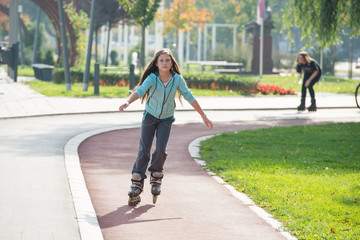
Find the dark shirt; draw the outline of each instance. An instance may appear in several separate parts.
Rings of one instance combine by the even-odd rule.
[[[297,72],[299,73],[304,72],[304,75],[312,75],[317,69],[321,74],[321,69],[319,65],[315,60],[311,60],[311,62],[310,63],[302,64],[298,64],[297,67]]]

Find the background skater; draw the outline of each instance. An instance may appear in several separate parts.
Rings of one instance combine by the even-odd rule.
[[[302,51],[298,53],[297,60],[297,71],[299,75],[299,79],[301,79],[301,75],[303,71],[304,74],[301,93],[301,103],[297,108],[298,111],[304,111],[305,109],[306,89],[308,87],[311,98],[311,104],[309,108],[308,107],[308,111],[316,111],[317,109],[314,89],[313,88],[314,84],[319,81],[320,78],[322,73],[321,69],[319,65],[315,60],[311,58],[307,52],[303,51]]]

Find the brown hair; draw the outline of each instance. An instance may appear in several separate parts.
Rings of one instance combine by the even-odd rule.
[[[310,63],[311,61],[311,59],[309,55],[306,51],[300,51],[297,56],[296,63],[299,64],[299,60],[298,60],[300,55],[304,58],[307,63]]]
[[[171,73],[174,72],[180,75],[181,75],[180,69],[174,57],[169,49],[165,48],[166,49],[162,49],[157,52],[156,53],[142,74],[139,82],[135,89],[132,91],[134,91],[138,88],[151,73],[155,73],[158,72],[158,68],[156,64],[160,55],[165,54],[169,55],[171,59],[172,65],[170,71]],[[149,95],[149,89],[141,98],[141,103],[148,99]],[[178,91],[178,97],[181,103],[181,96]]]

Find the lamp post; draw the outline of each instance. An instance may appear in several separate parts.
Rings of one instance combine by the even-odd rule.
[[[64,71],[66,87],[66,90],[69,91],[71,90],[70,73],[69,67],[68,56],[67,42],[65,25],[64,16],[64,11],[63,4],[62,0],[58,0],[60,23],[61,38],[62,46],[63,57],[64,67]]]

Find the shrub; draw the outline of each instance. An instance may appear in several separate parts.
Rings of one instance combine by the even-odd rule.
[[[129,85],[129,74],[125,73],[120,74],[116,73],[112,73],[102,72],[100,75],[99,83],[102,85],[111,86],[117,85],[121,86],[125,86]],[[80,83],[83,81],[83,77],[84,71],[81,69],[72,68],[74,69],[70,69],[70,77],[71,83]],[[62,68],[55,68],[52,73],[52,78],[54,83],[59,84],[63,83],[65,82],[64,73],[64,69]],[[94,79],[93,73],[89,73],[89,83],[92,84]],[[135,85],[139,80],[140,76],[139,75],[135,75]]]
[[[49,49],[48,49],[45,54],[45,57],[43,62],[46,64],[50,65],[54,65],[55,64],[53,56],[53,51]]]
[[[184,78],[186,79],[187,83],[190,88],[206,89],[217,90],[227,90],[238,91],[246,93],[251,93],[251,90],[256,88],[258,81],[255,77],[240,77],[237,75],[189,75],[183,74]]]
[[[111,64],[113,66],[117,66],[119,65],[119,61],[117,60],[118,58],[118,53],[114,50],[112,50],[110,54]]]

